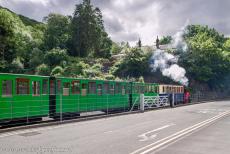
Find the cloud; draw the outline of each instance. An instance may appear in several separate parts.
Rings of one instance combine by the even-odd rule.
[[[93,4],[101,9],[103,14],[103,17],[106,29],[109,34],[114,41],[129,41],[134,45],[140,36],[144,45],[145,44],[153,45],[155,40],[156,36],[171,35],[183,26],[187,19],[192,24],[197,24],[208,25],[211,27],[215,28],[220,32],[226,35],[230,36],[230,17],[228,14],[230,6],[230,0],[224,0],[221,1],[217,0],[177,0],[106,0],[91,0]],[[40,21],[51,12],[60,13],[66,15],[72,15],[75,5],[81,2],[83,0],[1,0],[0,5],[8,8],[18,13]]]

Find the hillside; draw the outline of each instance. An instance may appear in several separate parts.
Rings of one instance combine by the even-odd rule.
[[[42,22],[39,22],[33,19],[31,19],[28,17],[18,14],[17,14],[9,9],[7,8],[3,8],[5,7],[0,6],[0,9],[4,9],[10,12],[16,16],[18,16],[21,20],[25,26],[33,26],[43,24]]]

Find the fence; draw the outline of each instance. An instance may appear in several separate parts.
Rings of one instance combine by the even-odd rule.
[[[220,92],[210,92],[202,91],[198,91],[198,92],[191,94],[190,98],[190,102],[193,103],[205,101],[219,100],[226,99],[230,98],[230,93],[228,91]]]
[[[167,107],[171,104],[172,99],[167,96],[147,96],[139,95],[133,96],[132,101],[130,101],[130,96],[126,94],[127,95],[105,95],[101,96],[93,95],[88,94],[87,97],[79,95],[72,95],[66,96],[61,94],[59,95],[53,95],[53,97],[48,95],[36,96],[31,95],[15,96],[2,97],[0,100],[0,122],[14,121],[6,124],[9,126],[13,125],[52,121],[58,121],[62,122],[63,120],[77,118],[87,118],[93,116],[98,116],[102,115],[104,116],[112,114],[134,112],[139,111],[145,109],[149,109],[163,107]],[[201,101],[205,101],[228,98],[230,93],[204,92],[200,92],[191,95],[190,103],[196,103]],[[142,101],[144,96],[144,105],[141,106],[141,99]],[[179,103],[174,102],[175,105],[179,105]],[[2,123],[1,126],[5,126]]]

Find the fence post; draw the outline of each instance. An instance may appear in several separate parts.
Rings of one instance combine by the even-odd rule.
[[[28,125],[29,121],[29,101],[27,99],[27,117],[26,122]]]
[[[63,119],[62,114],[62,94],[60,92],[60,122],[62,122],[62,117]]]
[[[173,109],[174,105],[174,100],[175,102],[174,98],[174,94],[173,92],[171,96],[172,96],[170,103],[170,107],[172,107]]]
[[[144,94],[140,94],[140,108],[141,112],[144,112]]]
[[[108,116],[109,112],[109,104],[108,100],[109,102],[108,97],[108,93],[106,98],[107,98],[106,104],[107,102],[107,106],[106,113]]]

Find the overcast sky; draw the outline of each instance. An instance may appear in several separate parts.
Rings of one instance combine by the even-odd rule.
[[[93,4],[101,9],[106,29],[112,39],[117,42],[124,41],[128,41],[132,44],[137,41],[140,36],[143,44],[153,45],[157,35],[161,36],[166,35],[172,35],[182,27],[188,20],[190,24],[197,24],[208,25],[215,28],[220,32],[226,35],[230,36],[230,0],[91,0]],[[75,5],[81,2],[81,0],[0,0],[0,5],[10,9],[15,12],[40,21],[51,12],[60,13],[66,15],[72,15]]]

